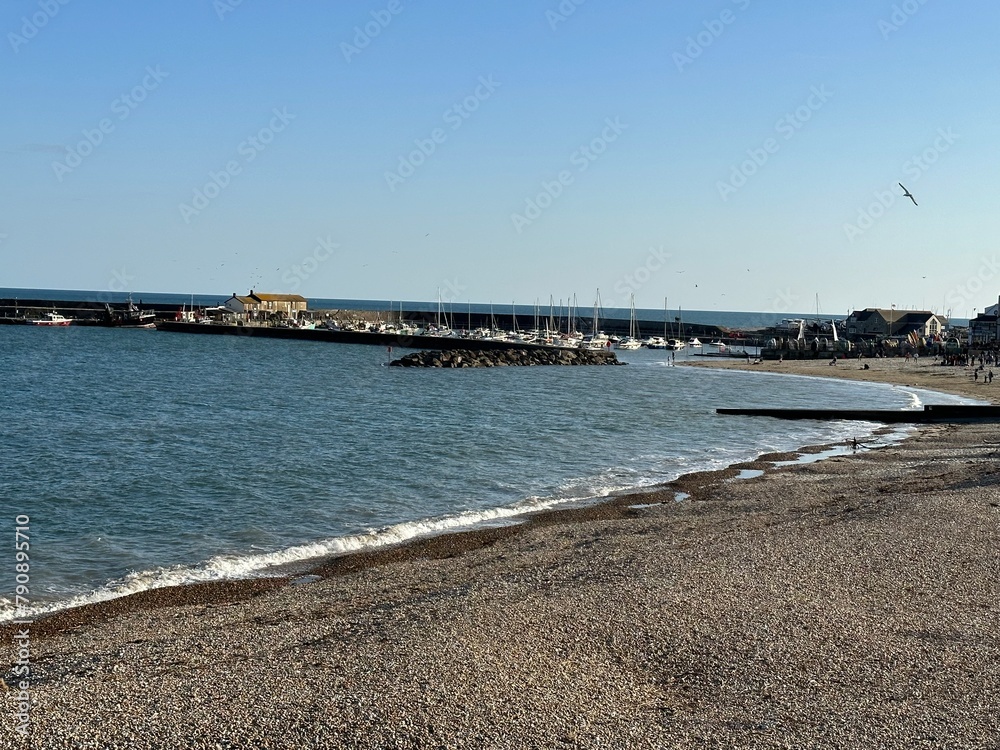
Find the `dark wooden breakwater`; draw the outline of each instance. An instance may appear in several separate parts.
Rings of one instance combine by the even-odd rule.
[[[748,416],[760,416],[784,419],[855,420],[891,423],[928,423],[1000,421],[1000,406],[986,405],[925,405],[923,410],[874,410],[852,409],[803,409],[781,408],[720,408],[716,410],[717,414]]]
[[[508,349],[548,349],[552,348],[535,344],[467,338],[431,336],[427,335],[407,336],[395,334],[339,330],[320,328],[311,329],[181,322],[175,321],[159,321],[156,325],[158,331],[214,335],[223,335],[304,340],[321,342],[359,344],[403,348],[449,350],[459,349],[481,351]]]

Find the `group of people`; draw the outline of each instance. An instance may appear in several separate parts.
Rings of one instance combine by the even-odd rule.
[[[988,384],[992,383],[994,375],[992,369],[988,369],[983,375],[983,382]],[[974,381],[978,381],[980,372],[986,368],[982,364],[974,370]]]

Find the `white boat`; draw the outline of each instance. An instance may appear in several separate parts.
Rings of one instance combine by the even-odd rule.
[[[593,317],[592,329],[592,333],[589,337],[585,337],[579,344],[579,348],[590,350],[604,350],[610,348],[611,342],[605,333],[598,330],[599,322],[600,298],[599,288],[596,294]]]
[[[642,342],[636,336],[636,321],[634,301],[634,293],[630,298],[630,327],[628,336],[617,341],[617,348],[625,350],[634,350],[642,347]]]
[[[658,336],[651,336],[644,343],[645,346],[650,349],[666,349],[666,339]]]
[[[30,319],[26,321],[26,324],[40,326],[68,326],[72,323],[72,319],[65,317],[57,312],[54,311],[50,312],[46,312],[41,319]]]
[[[687,345],[693,348],[698,348],[702,347],[702,343],[700,341],[697,337],[692,337],[687,343]]]
[[[611,342],[605,333],[599,333],[598,334],[590,337],[586,337],[579,343],[579,348],[589,350],[605,350],[611,347]]]
[[[676,337],[667,338],[667,302],[665,297],[664,306],[664,338],[666,338],[665,348],[672,351],[679,351],[683,349],[687,346],[682,338],[679,337],[683,335],[683,327],[680,315],[675,319],[677,323]],[[680,307],[677,312],[680,313]]]

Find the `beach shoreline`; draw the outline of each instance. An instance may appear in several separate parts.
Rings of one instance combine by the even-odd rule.
[[[313,562],[285,578],[262,578],[160,589],[56,613],[31,625],[40,655],[33,687],[35,742],[41,748],[131,741],[135,747],[167,747],[166,740],[190,741],[197,717],[212,719],[212,710],[169,712],[182,695],[201,692],[235,712],[244,722],[215,727],[220,744],[254,742],[263,747],[292,747],[317,737],[328,746],[417,746],[703,746],[708,743],[770,747],[787,743],[843,743],[878,736],[883,746],[914,746],[932,737],[903,730],[891,737],[873,724],[857,735],[843,714],[835,727],[808,717],[794,701],[810,695],[809,680],[781,698],[787,665],[741,648],[731,624],[750,611],[772,624],[752,639],[758,649],[780,649],[817,684],[823,671],[809,633],[824,633],[852,653],[843,620],[825,618],[822,604],[841,610],[830,591],[813,586],[800,568],[830,576],[795,556],[763,557],[753,544],[803,552],[795,529],[820,540],[819,557],[857,567],[842,553],[863,538],[828,538],[826,529],[867,521],[891,539],[886,509],[908,529],[895,548],[948,538],[965,554],[935,561],[951,570],[975,571],[981,553],[997,540],[996,491],[977,482],[978,463],[993,454],[991,425],[923,427],[902,444],[808,464],[774,467],[795,454],[767,455],[715,471],[689,474],[659,488],[620,495],[596,504],[532,514],[521,524],[456,532]],[[990,386],[970,382],[967,369],[881,360],[864,370],[812,361],[750,365],[717,361],[693,364],[812,375],[862,378],[992,400]],[[893,491],[904,476],[949,493],[947,507],[977,525],[971,544],[947,534],[928,541],[926,527],[911,527],[941,512],[927,492]],[[130,722],[95,736],[73,718],[83,700],[107,717],[127,697]],[[972,740],[997,729],[995,716],[964,707],[942,736]],[[295,731],[272,733],[282,669],[293,661]],[[907,569],[889,566],[879,574],[857,569],[872,606],[893,609],[886,587],[907,574]],[[729,668],[746,679],[768,669],[777,680],[751,698],[727,691]],[[982,569],[978,616],[997,624],[995,563]],[[809,619],[807,630],[767,638],[778,611]],[[997,644],[976,619],[974,656],[997,656]],[[844,668],[825,707],[855,705],[843,684]],[[996,696],[998,676],[978,659],[978,683]],[[802,583],[806,608],[797,612],[789,598],[794,582]],[[931,457],[948,471],[926,474],[913,456]],[[281,631],[284,662],[261,645],[273,644]],[[915,645],[910,637],[884,644],[893,653]],[[959,647],[968,643],[962,620],[952,619]],[[780,596],[769,602],[760,583],[770,578]],[[883,722],[895,698],[868,711]],[[330,701],[322,687],[333,679],[340,701]],[[927,688],[915,673],[901,690]],[[925,614],[938,628],[940,603]],[[910,494],[921,512],[905,516]],[[858,673],[871,685],[875,675],[867,668]],[[764,473],[737,480],[745,468]],[[941,698],[932,708],[957,708]],[[784,560],[787,568],[772,570],[774,559]],[[783,707],[769,720],[765,708]],[[13,625],[0,627],[8,642]],[[496,646],[508,638],[509,652]]]

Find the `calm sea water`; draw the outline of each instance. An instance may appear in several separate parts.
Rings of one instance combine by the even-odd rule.
[[[0,329],[0,368],[5,382],[0,399],[0,525],[0,534],[12,538],[16,515],[30,516],[32,599],[42,611],[174,583],[266,573],[275,564],[396,541],[667,481],[687,471],[724,466],[756,455],[864,434],[872,425],[779,421],[716,416],[718,406],[907,407],[920,402],[916,392],[884,386],[667,366],[664,351],[620,352],[629,367],[545,367],[446,371],[385,368],[386,351],[376,347],[74,327],[53,329],[3,325]],[[12,617],[13,576],[0,583],[0,620]]]

